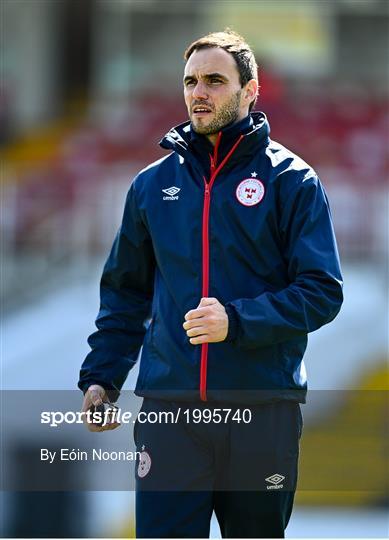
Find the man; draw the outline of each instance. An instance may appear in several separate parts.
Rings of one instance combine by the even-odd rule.
[[[178,422],[161,424],[136,423],[134,437],[142,456],[136,470],[137,492],[137,537],[208,537],[211,514],[215,510],[223,537],[283,537],[292,509],[297,477],[298,448],[302,425],[299,402],[305,402],[306,378],[302,357],[307,343],[307,334],[334,319],[342,304],[342,284],[336,245],[326,195],[315,172],[297,156],[269,138],[269,125],[263,112],[250,114],[258,95],[257,66],[252,51],[241,36],[228,30],[208,35],[192,43],[185,52],[184,95],[190,121],[172,129],[159,144],[173,152],[140,172],[130,187],[121,226],[104,269],[101,284],[101,308],[96,322],[98,330],[88,339],[92,349],[82,366],[79,386],[85,393],[83,410],[116,397],[143,344],[136,394],[144,397],[142,412],[172,412]],[[98,432],[104,428],[91,424],[89,428]],[[118,424],[113,422],[104,429],[114,429]]]

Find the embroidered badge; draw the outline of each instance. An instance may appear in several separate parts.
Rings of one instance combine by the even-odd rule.
[[[151,468],[151,458],[148,452],[142,449],[143,451],[141,452],[137,471],[138,475],[140,478],[144,478],[149,472]]]
[[[253,206],[261,202],[263,198],[265,193],[265,189],[263,183],[259,180],[255,178],[248,178],[241,181],[236,190],[236,196],[238,200],[242,205],[247,206]]]

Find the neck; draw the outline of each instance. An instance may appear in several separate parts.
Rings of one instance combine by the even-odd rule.
[[[218,137],[218,133],[213,133],[215,134],[206,135],[206,137],[214,147],[215,145]]]

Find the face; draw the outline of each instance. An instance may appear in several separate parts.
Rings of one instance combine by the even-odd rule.
[[[228,124],[236,122],[247,116],[249,105],[254,98],[257,89],[256,81],[252,80],[243,88],[241,87],[238,69],[233,56],[221,48],[210,48],[197,50],[191,55],[186,65],[184,75],[184,97],[193,129],[198,133],[206,135],[213,143],[216,139],[218,131]]]

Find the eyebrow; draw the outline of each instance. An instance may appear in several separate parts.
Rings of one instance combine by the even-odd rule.
[[[229,79],[225,76],[217,72],[213,73],[207,74],[205,74],[202,78],[206,80],[206,81],[211,79],[214,78],[218,78],[222,80],[227,82],[228,80]],[[184,81],[183,82],[185,83],[192,80],[196,80],[196,77],[192,75],[188,75],[184,77]]]

